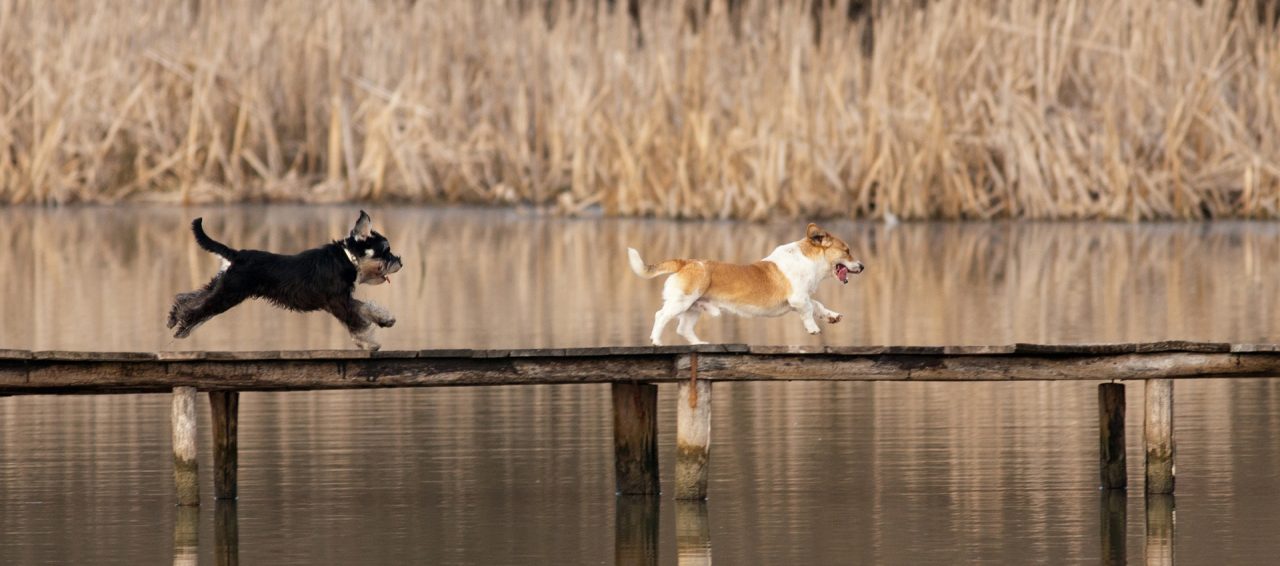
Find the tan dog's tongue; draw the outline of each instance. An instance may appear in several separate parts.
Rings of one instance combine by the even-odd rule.
[[[842,264],[836,266],[836,275],[839,280],[843,283],[847,284],[849,271],[847,267]]]

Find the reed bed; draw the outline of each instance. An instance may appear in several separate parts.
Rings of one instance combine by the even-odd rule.
[[[1280,216],[1280,77],[1280,44],[1276,30],[1230,0],[884,1],[858,19],[847,19],[847,0],[823,4],[819,40],[809,2],[744,2],[732,19],[725,0],[715,0],[695,30],[684,0],[643,2],[637,28],[621,3],[428,0],[195,0],[159,3],[143,0],[0,0],[0,203],[302,201],[450,202],[530,205],[563,213],[704,218],[826,217],[1159,219]]]

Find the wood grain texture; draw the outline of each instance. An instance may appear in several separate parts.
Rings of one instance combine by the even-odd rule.
[[[657,408],[658,388],[657,384],[627,382],[612,384],[616,494],[621,495],[655,495],[660,493],[657,441]]]
[[[1147,494],[1173,494],[1175,486],[1174,468],[1175,462],[1175,454],[1173,402],[1173,381],[1168,379],[1156,379],[1145,382],[1145,408],[1144,437],[1146,488]]]
[[[171,419],[173,450],[174,477],[178,506],[199,506],[199,497],[196,404],[197,390],[192,387],[174,387],[173,392]]]
[[[692,383],[687,380],[680,381],[677,397],[677,457],[675,479],[675,496],[681,500],[703,500],[707,498],[707,487],[710,446],[712,395],[711,382],[699,379]]]
[[[1102,383],[1098,388],[1099,409],[1100,473],[1100,485],[1103,490],[1127,488],[1127,470],[1125,432],[1125,416],[1126,412],[1125,385],[1118,383]]]
[[[239,392],[221,390],[208,392],[211,411],[211,425],[213,430],[214,480],[215,498],[221,500],[235,500],[238,494],[237,474],[238,466],[238,410]]]

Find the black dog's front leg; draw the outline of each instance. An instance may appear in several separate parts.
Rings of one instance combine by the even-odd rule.
[[[374,351],[380,349],[380,344],[373,340],[373,322],[377,322],[382,326],[391,326],[376,319],[371,320],[366,312],[370,306],[352,297],[348,297],[344,300],[336,301],[327,306],[326,310],[332,314],[346,326],[355,344],[362,349]],[[390,323],[394,324],[394,319],[390,319]]]

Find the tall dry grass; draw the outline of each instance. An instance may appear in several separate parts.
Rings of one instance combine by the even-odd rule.
[[[380,200],[535,204],[573,213],[755,219],[771,216],[898,216],[906,218],[1119,218],[1280,217],[1280,122],[1280,36],[1245,9],[1233,15],[1231,0],[950,0],[881,2],[874,15],[873,51],[863,56],[864,19],[849,23],[842,0],[823,13],[821,41],[815,45],[808,2],[745,2],[736,34],[720,0],[694,33],[681,0],[641,3],[642,48],[624,9],[606,10],[603,2],[527,2],[420,0],[276,1],[0,0],[0,202],[301,200],[306,201]]]

